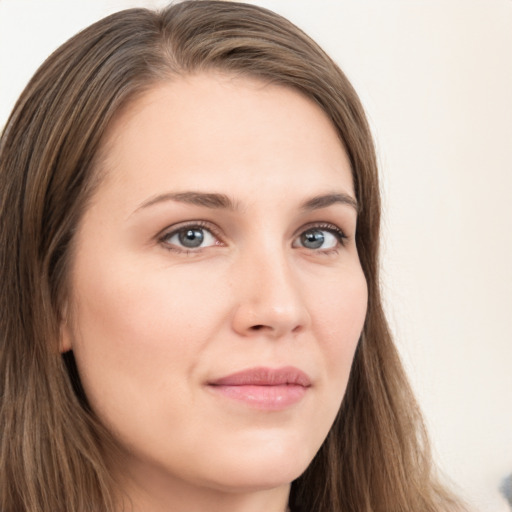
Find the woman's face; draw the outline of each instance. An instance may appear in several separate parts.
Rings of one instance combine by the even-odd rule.
[[[169,486],[231,491],[284,488],[305,470],[325,438],[340,407],[366,311],[367,290],[355,243],[357,213],[349,160],[327,116],[314,103],[290,89],[245,78],[233,78],[218,74],[201,74],[154,87],[122,112],[108,133],[101,165],[105,176],[82,219],[75,238],[67,323],[63,325],[62,350],[73,349],[89,404],[120,443],[125,455],[122,471],[148,491],[160,481]]]

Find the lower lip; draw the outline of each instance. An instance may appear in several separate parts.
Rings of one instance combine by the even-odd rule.
[[[280,410],[285,409],[299,402],[304,396],[308,388],[300,385],[287,384],[283,385],[215,385],[209,386],[213,391],[227,398],[244,403],[255,408],[265,410]]]

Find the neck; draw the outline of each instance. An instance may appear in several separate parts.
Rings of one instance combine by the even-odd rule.
[[[205,510],[212,512],[282,512],[289,512],[288,503],[290,484],[281,485],[268,489],[230,489],[192,483],[167,475],[157,474],[151,470],[131,476],[120,481],[121,493],[119,512],[201,512]]]

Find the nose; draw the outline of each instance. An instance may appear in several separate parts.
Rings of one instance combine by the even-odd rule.
[[[236,305],[232,321],[233,329],[242,336],[264,336],[275,339],[297,334],[305,330],[310,322],[310,315],[303,296],[304,291],[301,286],[296,272],[283,254],[280,258],[274,250],[273,254],[266,254],[254,255],[244,260],[238,269],[236,283],[233,290],[235,295]]]

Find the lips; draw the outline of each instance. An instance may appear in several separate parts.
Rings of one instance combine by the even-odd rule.
[[[241,402],[256,409],[277,410],[286,409],[302,400],[311,385],[311,381],[307,374],[295,367],[287,367],[276,369],[258,367],[231,374],[208,383],[209,387],[213,392],[226,398]]]

